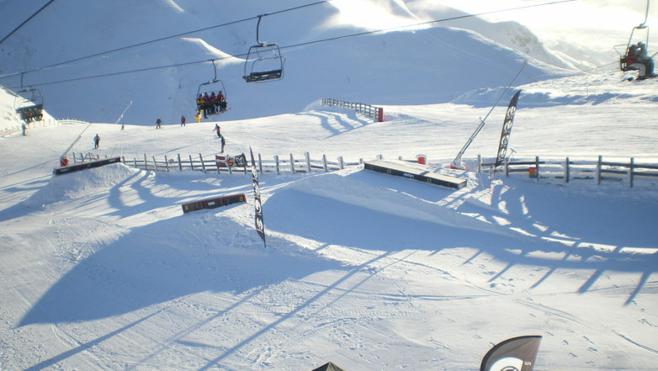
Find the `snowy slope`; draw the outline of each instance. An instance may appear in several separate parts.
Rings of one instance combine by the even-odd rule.
[[[517,26],[484,23],[473,29],[487,36],[446,28],[394,32],[286,50],[285,79],[276,83],[247,85],[241,78],[243,71],[239,60],[228,60],[219,73],[225,84],[231,108],[227,119],[245,118],[299,111],[316,98],[333,97],[383,104],[419,104],[445,102],[476,87],[494,87],[504,85],[520,66],[525,54],[517,54],[504,45],[536,56],[523,77],[530,82],[554,75],[558,71],[546,63],[560,63],[544,51],[536,53],[505,42],[514,36],[493,37]],[[47,8],[37,22],[29,23],[21,31],[0,46],[0,55],[5,55],[0,65],[0,73],[36,67],[173,33],[253,16],[264,10],[260,1],[237,2],[148,1],[120,6],[84,2],[75,0]],[[151,123],[159,116],[166,122],[177,122],[182,113],[190,117],[195,108],[193,99],[198,84],[213,78],[210,64],[188,66],[42,87],[50,111],[57,117],[71,117],[102,122],[114,122],[131,99],[134,103],[124,118],[127,123]],[[213,57],[244,54],[255,41],[255,22],[247,22],[101,57],[25,76],[27,85],[154,66],[201,60]],[[262,38],[283,45],[363,31],[367,26],[333,22],[344,11],[331,5],[321,5],[263,19]],[[29,5],[6,3],[2,14],[10,14]],[[423,19],[408,13],[396,20],[403,24]],[[302,4],[297,1],[278,1],[274,10]],[[18,77],[2,81],[5,86],[18,86]],[[526,29],[514,33],[530,39],[534,37]],[[84,21],[79,21],[79,12],[85,11]],[[120,25],[108,19],[123,19]],[[532,48],[540,48],[535,40]],[[76,40],[63,44],[61,40]]]
[[[266,250],[254,229],[250,176],[188,172],[152,173],[117,164],[58,177],[50,175],[60,154],[80,133],[86,125],[70,123],[31,131],[29,136],[12,135],[0,138],[0,369],[311,369],[331,360],[349,370],[392,369],[473,370],[493,343],[522,334],[543,335],[537,370],[653,369],[658,360],[657,251],[654,217],[658,211],[657,183],[644,180],[630,190],[625,184],[580,182],[563,185],[518,177],[502,178],[465,173],[469,187],[456,191],[353,168],[326,174],[266,175],[261,178],[268,246]],[[246,150],[249,145],[266,157],[308,152],[353,160],[383,154],[387,158],[427,153],[431,161],[451,158],[488,108],[484,103],[490,96],[473,92],[471,105],[451,103],[385,107],[388,122],[373,124],[345,111],[313,106],[302,112],[221,123],[230,154]],[[562,78],[521,87],[553,100],[525,106],[522,93],[511,143],[520,155],[635,156],[658,163],[654,81],[629,85],[613,73],[581,78]],[[162,131],[139,125],[92,124],[73,151],[91,151],[91,139],[96,132],[102,137],[99,155],[144,155],[217,153],[213,124],[165,125]],[[179,204],[195,199],[238,192],[248,194],[248,204],[183,215]],[[467,156],[495,152],[503,111],[497,109]],[[600,100],[593,86],[603,87],[613,95]],[[568,99],[573,92],[584,102]]]

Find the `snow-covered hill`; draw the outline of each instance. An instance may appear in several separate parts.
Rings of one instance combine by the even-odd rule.
[[[333,97],[383,104],[420,104],[445,102],[474,88],[503,86],[519,68],[524,58],[531,57],[531,66],[523,74],[524,81],[535,81],[552,76],[565,64],[550,54],[528,30],[516,24],[494,24],[478,20],[444,25],[471,29],[467,32],[446,27],[386,33],[285,50],[285,77],[283,81],[265,84],[245,84],[241,77],[243,73],[241,60],[226,60],[218,73],[224,82],[231,108],[226,119],[256,117],[302,110],[307,104],[318,98]],[[123,5],[92,3],[77,0],[54,5],[46,9],[37,22],[28,23],[21,31],[0,46],[0,74],[37,67],[174,33],[252,16],[266,11],[259,1],[231,1],[220,4],[208,1],[147,1]],[[159,116],[166,122],[177,122],[182,113],[190,118],[195,108],[194,96],[199,83],[212,79],[212,66],[199,64],[188,66],[113,77],[41,86],[49,111],[57,117],[71,117],[102,122],[114,122],[131,99],[134,103],[123,120],[130,123],[151,123]],[[26,75],[25,84],[46,83],[73,78],[245,53],[255,42],[255,20],[196,34]],[[285,45],[362,31],[369,26],[336,21],[346,9],[329,3],[264,18],[261,33],[263,39]],[[407,12],[398,16],[393,24],[405,24],[458,13],[448,10],[420,16]],[[23,14],[31,5],[6,3],[1,14]],[[300,5],[299,1],[278,1],[272,10]],[[17,77],[1,81],[6,86],[18,86]],[[375,4],[363,11],[375,11]],[[123,19],[120,24],[109,19]]]

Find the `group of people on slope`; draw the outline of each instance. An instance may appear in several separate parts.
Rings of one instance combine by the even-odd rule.
[[[632,44],[629,46],[625,60],[627,68],[631,69],[638,70],[640,80],[650,77],[656,77],[654,70],[654,61],[648,54],[646,46],[643,42],[639,42],[636,44]]]
[[[216,95],[213,91],[209,96],[206,91],[203,95],[199,94],[196,101],[197,105],[197,112],[202,113],[205,119],[209,115],[220,113],[226,111],[227,107],[227,103],[224,95],[221,89]]]

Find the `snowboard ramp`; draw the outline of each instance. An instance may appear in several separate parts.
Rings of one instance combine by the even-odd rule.
[[[187,213],[200,210],[207,209],[212,209],[229,205],[237,203],[241,203],[246,202],[246,198],[245,194],[232,194],[234,195],[229,195],[209,198],[200,200],[193,201],[186,203],[182,204],[183,213]]]
[[[379,160],[370,161],[364,162],[364,167],[366,170],[370,170],[391,175],[400,176],[420,181],[454,189],[460,189],[466,186],[467,183],[465,179],[439,174],[417,167],[394,162]]]
[[[103,166],[115,163],[121,163],[121,157],[114,157],[112,158],[108,158],[106,159],[87,162],[66,166],[53,169],[54,175],[61,175],[74,172]]]

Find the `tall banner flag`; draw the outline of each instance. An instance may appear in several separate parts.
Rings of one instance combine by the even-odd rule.
[[[505,160],[506,155],[508,146],[509,138],[511,134],[513,123],[514,118],[517,107],[518,100],[521,90],[518,90],[512,98],[509,104],[504,121],[495,165],[494,167],[500,166]]]
[[[494,346],[484,357],[481,364],[480,371],[532,371],[534,366],[538,350],[541,340],[541,336],[522,336],[506,340]]]
[[[255,222],[255,228],[257,232],[263,241],[265,247],[267,247],[266,243],[264,222],[263,219],[263,213],[260,193],[260,189],[256,166],[252,150],[250,146],[251,166],[252,180],[254,191]]]

